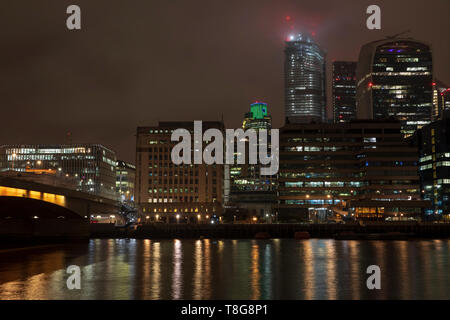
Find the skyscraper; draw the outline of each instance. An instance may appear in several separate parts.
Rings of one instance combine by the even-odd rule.
[[[361,119],[379,119],[395,117],[402,122],[402,133],[406,136],[412,135],[415,130],[429,123],[431,119],[433,98],[432,93],[433,74],[432,63],[432,53],[429,45],[411,39],[390,38],[365,44],[361,49],[357,69],[357,88],[356,93],[357,117]]]
[[[238,164],[230,166],[231,197],[231,206],[239,210],[240,216],[236,218],[240,220],[245,213],[259,220],[262,219],[267,222],[272,221],[272,208],[276,201],[276,176],[265,176],[260,174],[261,164],[249,164],[248,157],[248,152],[249,148],[247,144],[246,151],[246,164]],[[268,107],[266,103],[260,102],[254,102],[250,108],[250,112],[246,113],[242,127],[244,130],[253,129],[256,131],[263,130],[267,130],[269,135],[272,127],[272,119],[268,112]],[[238,153],[237,145],[235,152]],[[268,141],[271,141],[269,136]],[[258,143],[257,148],[260,148]]]
[[[245,114],[245,118],[242,126],[244,130],[251,129],[259,130],[262,129],[271,130],[272,118],[268,114],[268,107],[266,103],[258,101],[250,105],[250,112]]]
[[[333,107],[333,117],[335,123],[346,122],[356,118],[356,102],[355,98],[356,92],[356,62],[338,61],[334,61],[333,64],[332,99]]]
[[[310,37],[302,34],[292,35],[286,43],[285,52],[285,116],[290,123],[307,123],[312,121],[321,122],[325,121],[326,117],[326,92],[325,53]]]

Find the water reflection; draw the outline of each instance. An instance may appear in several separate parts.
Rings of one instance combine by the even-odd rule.
[[[161,299],[160,293],[161,283],[161,246],[160,242],[154,242],[152,246],[151,261],[151,268],[150,266],[151,274],[151,291],[150,298],[156,300]]]
[[[182,262],[183,258],[182,249],[182,243],[179,239],[175,240],[174,241],[173,266],[172,290],[172,298],[175,299],[180,299],[182,294],[183,287],[182,274],[183,273],[182,268]]]
[[[260,285],[259,281],[260,279],[259,264],[260,266],[259,259],[259,245],[258,243],[255,239],[253,245],[252,243],[251,256],[251,289],[252,293],[251,295],[251,299],[257,300],[259,299],[261,294],[260,291]]]
[[[253,299],[450,299],[450,240],[398,241],[341,241],[313,239],[304,241],[294,240],[155,240],[95,239],[88,243],[0,254],[0,299]],[[379,265],[382,272],[382,289],[371,291],[366,288],[366,268],[373,263]],[[67,276],[66,269],[71,264],[79,265],[82,271],[81,280],[82,290],[67,290],[66,285]]]

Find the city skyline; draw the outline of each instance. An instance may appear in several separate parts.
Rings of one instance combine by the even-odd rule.
[[[222,113],[227,127],[238,127],[241,115],[252,101],[263,100],[271,107],[275,129],[284,123],[283,50],[285,39],[290,33],[313,32],[315,41],[327,52],[327,116],[331,119],[331,65],[334,60],[356,61],[362,45],[411,28],[411,20],[420,23],[408,36],[431,43],[435,62],[434,76],[446,83],[450,82],[450,64],[445,58],[450,50],[447,43],[440,41],[439,31],[447,24],[444,7],[450,4],[435,0],[436,6],[399,1],[394,4],[380,3],[383,14],[381,31],[367,30],[365,23],[367,3],[336,4],[332,2],[298,4],[288,1],[274,3],[246,2],[236,15],[236,5],[221,6],[205,3],[202,10],[182,4],[173,7],[162,3],[159,7],[143,4],[130,8],[108,3],[109,11],[104,13],[101,0],[91,3],[80,1],[84,19],[83,29],[75,35],[59,27],[62,4],[53,4],[40,8],[30,4],[25,11],[23,6],[12,4],[3,11],[9,14],[2,19],[13,27],[4,42],[5,50],[1,53],[4,73],[2,102],[5,117],[11,120],[0,129],[0,133],[7,138],[1,144],[86,142],[99,143],[117,151],[118,158],[134,163],[134,133],[137,126],[154,124],[161,120],[221,119]],[[122,16],[134,23],[116,25],[114,20]],[[17,17],[37,12],[25,22]],[[186,12],[196,19],[194,24],[187,24],[192,18],[185,17]],[[28,64],[39,65],[39,68],[28,68]],[[24,117],[17,117],[17,110],[21,110]],[[359,10],[361,15],[353,14]]]
[[[0,300],[14,300],[13,309],[29,300],[75,301],[103,300],[98,313],[105,317],[113,300],[130,300],[168,318],[276,318],[288,313],[310,312],[301,305],[315,300],[312,310],[329,300],[346,300],[343,309],[334,301],[330,312],[350,314],[350,300],[410,300],[424,310],[415,300],[450,300],[450,43],[445,36],[450,27],[450,0],[355,0],[337,1],[261,0],[195,1],[25,0],[0,3],[0,18],[3,24],[0,57],[0,103],[2,107],[0,133]]]

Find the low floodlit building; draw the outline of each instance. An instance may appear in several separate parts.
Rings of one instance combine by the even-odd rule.
[[[120,160],[117,161],[116,189],[118,195],[121,201],[134,202],[134,189],[136,168],[135,165]]]
[[[194,122],[160,122],[157,126],[137,128],[136,155],[136,178],[135,201],[139,208],[140,222],[207,223],[218,222],[222,213],[223,199],[223,165],[189,164],[175,165],[171,160],[171,149],[178,142],[171,142],[171,133],[180,127],[187,130],[191,133],[192,141],[191,145],[194,146]],[[224,131],[224,123],[217,121],[206,121],[202,123],[203,132],[212,127]],[[203,147],[208,144],[203,141]]]
[[[0,146],[0,171],[12,171],[25,173],[38,175],[42,174],[60,176],[70,179],[75,180],[74,186],[75,190],[90,193],[110,199],[117,199],[116,188],[116,157],[115,153],[101,145],[93,144],[74,144],[72,145],[6,145]]]

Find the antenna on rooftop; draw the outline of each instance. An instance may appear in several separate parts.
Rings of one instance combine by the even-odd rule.
[[[67,133],[67,142],[70,146],[72,143],[72,134],[69,130]]]
[[[407,30],[406,30],[397,34],[390,36],[385,37],[388,39],[394,39],[404,34],[410,33],[412,31],[409,29]]]

